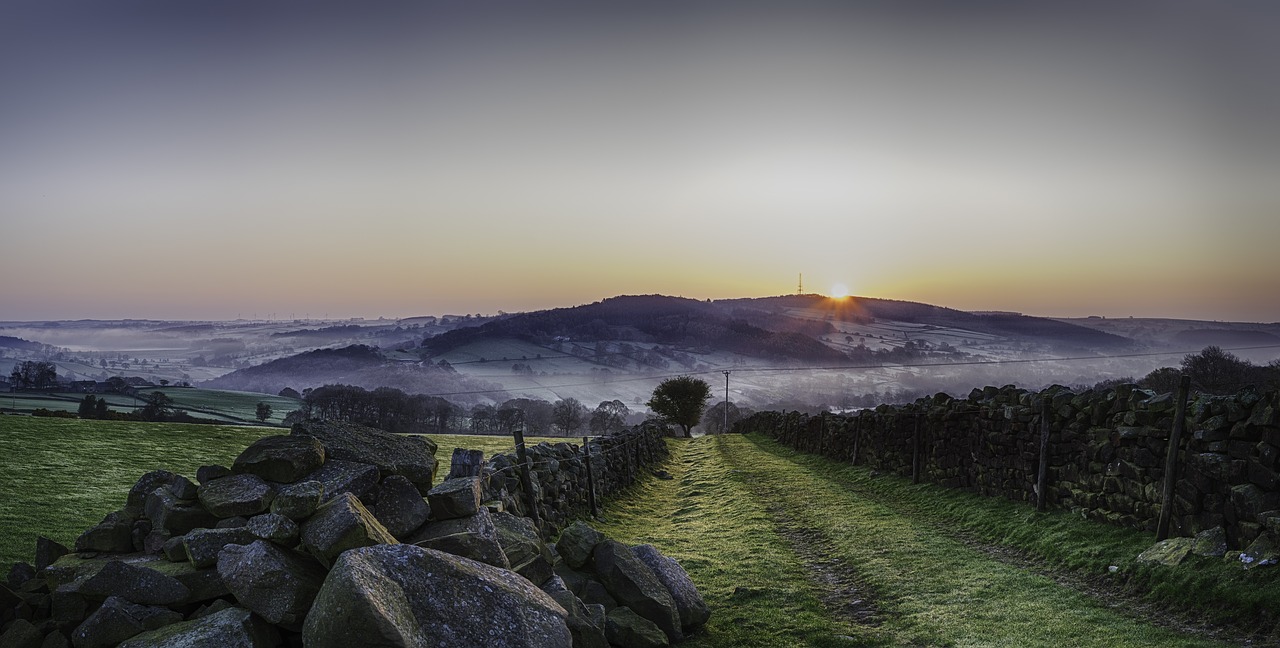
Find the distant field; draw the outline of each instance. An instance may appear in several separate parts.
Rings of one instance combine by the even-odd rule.
[[[261,427],[69,420],[5,415],[0,416],[0,523],[0,568],[5,574],[12,561],[33,561],[35,537],[42,534],[69,546],[82,531],[100,521],[105,514],[122,506],[129,489],[143,473],[162,468],[193,478],[198,466],[213,464],[229,465],[245,447],[260,437],[284,432]],[[511,450],[512,439],[496,436],[436,435],[441,475],[447,474],[449,460],[455,447],[483,450],[486,455]],[[530,443],[562,441],[566,439],[530,439]]]
[[[174,400],[174,408],[186,411],[194,417],[209,418],[230,423],[246,423],[257,424],[256,407],[258,402],[267,402],[273,409],[272,415],[266,422],[270,424],[282,425],[284,416],[301,406],[300,400],[258,393],[188,388],[159,387],[142,391],[138,399],[116,394],[95,394],[95,397],[107,399],[112,410],[127,412],[144,405],[143,397],[160,390]],[[0,409],[28,413],[37,408],[75,412],[86,394],[57,392],[45,394],[30,393],[14,394],[0,394]]]

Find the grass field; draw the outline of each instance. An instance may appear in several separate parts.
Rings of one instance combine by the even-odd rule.
[[[0,568],[6,572],[12,561],[32,561],[36,537],[41,534],[70,546],[81,532],[100,521],[105,514],[123,506],[127,492],[141,475],[154,469],[166,469],[194,479],[197,467],[212,464],[229,465],[248,444],[264,436],[286,431],[259,427],[129,422],[89,421],[5,415],[0,416]],[[441,462],[439,479],[447,472],[454,447],[483,450],[487,456],[512,449],[512,440],[506,436],[435,435],[431,437],[438,445],[437,456]],[[529,438],[530,443],[565,440]]]
[[[173,408],[186,411],[197,418],[208,418],[229,423],[244,423],[257,424],[256,407],[259,402],[266,402],[273,408],[272,416],[267,420],[268,424],[281,425],[285,415],[301,406],[301,400],[250,392],[188,388],[159,387],[142,391],[138,398],[113,394],[95,394],[95,398],[105,398],[112,410],[129,412],[146,404],[142,399],[155,391],[161,391],[174,400]],[[0,409],[28,413],[37,408],[75,412],[86,394],[76,393],[53,392],[45,394],[36,393],[0,394]]]

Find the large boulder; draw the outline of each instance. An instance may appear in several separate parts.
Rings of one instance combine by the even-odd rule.
[[[165,470],[158,470],[145,473],[131,488],[127,496],[127,505],[131,507],[142,507],[145,498],[157,488],[163,488],[179,499],[194,499],[196,495],[196,486],[189,480],[175,473]]]
[[[398,435],[355,424],[331,421],[309,421],[293,425],[292,434],[313,436],[323,442],[328,458],[375,465],[384,475],[395,474],[406,477],[424,494],[430,490],[438,464],[435,454],[437,449],[436,444],[423,436]]]
[[[605,614],[602,606],[593,606],[589,608],[567,588],[563,580],[557,576],[552,576],[539,587],[568,612],[567,623],[572,636],[574,648],[608,648],[608,642],[605,635]]]
[[[380,479],[379,469],[373,465],[330,458],[323,466],[306,477],[307,482],[318,482],[322,485],[323,501],[327,501],[344,492],[360,497],[364,496],[375,488]]]
[[[225,546],[249,544],[257,539],[247,528],[243,527],[220,529],[197,529],[183,536],[183,544],[187,557],[191,564],[197,568],[213,567],[217,562],[218,555]]]
[[[131,603],[119,597],[112,596],[107,598],[100,607],[75,629],[71,637],[74,648],[105,648],[113,646],[142,632],[182,621],[182,615],[163,607],[148,606]]]
[[[260,477],[252,474],[236,474],[210,481],[201,485],[198,490],[198,496],[200,501],[208,511],[219,518],[229,518],[237,516],[251,516],[268,510],[275,493],[274,488]]]
[[[669,593],[651,569],[637,558],[626,545],[611,539],[606,539],[597,544],[593,553],[596,574],[609,593],[622,606],[628,607],[660,628],[671,642],[679,641],[682,637],[680,619],[676,604]]]
[[[390,475],[384,479],[378,487],[377,500],[373,510],[375,516],[396,538],[403,538],[419,528],[427,519],[432,511],[415,486],[406,477],[399,475]]]
[[[657,625],[628,608],[620,607],[608,613],[606,624],[606,636],[610,645],[620,648],[662,648],[670,645],[669,639]]]
[[[474,515],[479,508],[482,496],[482,489],[480,477],[460,477],[444,481],[428,491],[427,497],[433,517],[438,520],[468,517]]]
[[[319,481],[303,481],[278,488],[276,496],[271,503],[270,512],[281,515],[296,521],[310,516],[324,500],[325,488],[324,483]]]
[[[510,568],[510,562],[502,550],[498,540],[498,532],[487,509],[481,509],[474,516],[427,522],[419,531],[412,535],[406,543],[437,550],[468,558],[506,569]]]
[[[542,591],[508,571],[446,553],[409,545],[381,545],[347,551],[337,560],[314,603],[303,627],[303,643],[310,648],[347,648],[355,645],[454,648],[533,648],[570,647],[572,643],[564,609]]]
[[[301,527],[301,541],[305,550],[327,566],[332,564],[341,553],[349,549],[379,544],[394,544],[398,542],[376,519],[353,494],[344,492],[320,507]]]
[[[605,539],[604,535],[587,524],[579,520],[574,522],[563,530],[556,544],[557,551],[567,565],[575,569],[582,569],[591,558],[596,545]]]
[[[173,605],[188,599],[191,593],[189,589],[176,579],[149,568],[136,566],[125,561],[113,560],[103,565],[94,575],[75,583],[74,590],[89,598],[101,600],[114,595],[132,603],[146,605]]]
[[[140,634],[120,644],[118,648],[273,648],[279,645],[279,633],[247,609],[232,607],[187,621]]]
[[[234,545],[224,548],[218,558],[218,573],[238,602],[271,623],[293,631],[299,630],[312,602],[324,581],[326,572],[320,565],[296,553],[282,549],[266,541],[259,540],[247,545]]]
[[[97,552],[128,553],[133,551],[133,529],[137,516],[132,514],[130,510],[123,510],[108,513],[101,522],[82,533],[75,542],[75,552]]]
[[[705,624],[710,616],[710,610],[686,571],[674,560],[662,554],[652,545],[646,544],[632,547],[632,553],[654,572],[658,579],[671,595],[676,604],[682,628],[687,629]]]
[[[283,483],[293,483],[319,468],[325,462],[325,448],[318,439],[304,435],[282,435],[265,437],[253,443],[236,458],[232,467],[233,472],[254,474],[268,481]]]
[[[30,622],[25,619],[19,618],[12,623],[7,630],[0,634],[0,647],[7,648],[41,648],[44,637],[44,633]]]
[[[274,513],[265,513],[249,519],[245,528],[256,537],[289,547],[296,546],[300,531],[298,524],[286,516]]]
[[[198,501],[179,499],[169,488],[160,486],[146,496],[143,506],[144,514],[151,522],[154,529],[163,531],[173,535],[183,535],[196,528],[213,527],[219,519],[207,510]]]
[[[509,560],[512,569],[534,583],[540,585],[552,577],[554,559],[546,545],[541,540],[530,518],[519,517],[503,512],[489,513],[497,532],[497,539],[502,550]]]
[[[1191,552],[1195,543],[1194,538],[1178,537],[1159,541],[1144,551],[1136,558],[1136,562],[1175,566],[1181,564]]]

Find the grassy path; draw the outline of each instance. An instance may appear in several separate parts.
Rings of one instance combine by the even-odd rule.
[[[1181,634],[1133,619],[1045,576],[1003,562],[948,536],[932,522],[920,521],[848,488],[768,441],[741,437],[711,437],[673,444],[672,481],[651,481],[633,495],[610,505],[611,522],[602,529],[629,542],[652,542],[684,563],[714,610],[712,621],[693,646],[775,645],[1065,646],[1211,646],[1224,644]],[[868,597],[872,604],[850,608],[840,597]],[[834,588],[839,596],[823,599],[823,592]]]

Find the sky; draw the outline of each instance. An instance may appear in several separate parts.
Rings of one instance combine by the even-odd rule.
[[[995,2],[991,1],[498,3],[370,0],[356,3],[242,0],[6,0],[0,14],[0,320],[107,318],[200,319],[379,316],[513,312],[590,303],[613,295],[657,293],[699,298],[764,296],[804,291],[911,300],[970,310],[1008,310],[1048,316],[1149,316],[1280,322],[1280,38],[1280,6],[1272,2]]]

